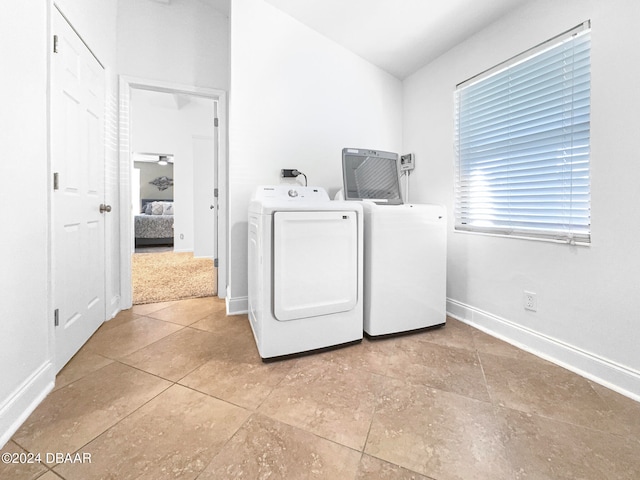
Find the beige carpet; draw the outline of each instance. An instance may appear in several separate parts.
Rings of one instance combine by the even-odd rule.
[[[201,297],[212,296],[216,294],[216,277],[212,259],[204,258],[194,258],[191,252],[165,252],[161,253],[133,253],[132,260],[133,305]]]

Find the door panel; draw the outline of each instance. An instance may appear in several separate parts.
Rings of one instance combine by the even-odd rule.
[[[52,195],[53,235],[52,241],[53,291],[54,308],[58,310],[59,323],[55,331],[55,362],[58,372],[90,337],[105,319],[105,265],[104,214],[98,209],[104,201],[104,99],[105,77],[104,70],[59,12],[54,8],[53,15],[54,34],[58,36],[58,50],[52,56],[51,101],[51,155],[52,171],[58,174],[58,188]]]
[[[217,200],[214,196],[215,183],[215,159],[216,146],[214,137],[193,136],[193,140],[194,216],[194,256],[215,258],[215,227],[217,208]]]
[[[306,211],[302,212],[274,212],[273,263],[274,314],[278,320],[284,321],[348,311],[356,306],[358,298],[358,244],[357,217],[355,212],[343,211]]]

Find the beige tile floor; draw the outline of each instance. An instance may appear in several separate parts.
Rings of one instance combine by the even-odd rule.
[[[91,463],[0,464],[0,479],[20,480],[163,479],[417,479],[581,479],[614,480],[640,478],[640,404],[454,320],[441,329],[376,341],[364,340],[361,344],[328,352],[266,364],[258,356],[246,316],[226,317],[223,300],[211,298],[137,306],[103,325],[57,377],[56,387],[3,449],[3,453],[51,453],[90,454]]]

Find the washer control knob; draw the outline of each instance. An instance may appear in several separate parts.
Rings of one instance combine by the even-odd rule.
[[[291,197],[296,197],[298,196],[298,192],[294,189],[292,189],[288,191],[288,195]]]

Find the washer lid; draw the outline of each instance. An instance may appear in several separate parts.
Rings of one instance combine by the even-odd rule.
[[[400,189],[398,163],[398,157],[396,153],[360,149],[344,148],[342,152],[342,160],[344,195],[345,200],[371,200],[377,203],[392,204],[403,204]]]

